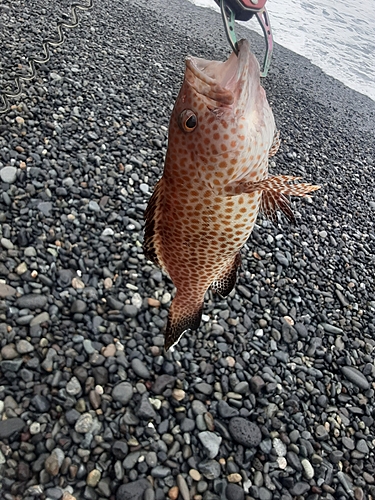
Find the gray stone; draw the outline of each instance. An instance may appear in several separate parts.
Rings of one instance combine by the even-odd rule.
[[[208,410],[205,404],[202,402],[198,400],[193,400],[192,403],[192,410],[195,415],[202,415],[208,411]]]
[[[150,373],[148,369],[144,364],[139,358],[133,358],[131,362],[131,367],[137,376],[141,378],[149,379],[150,377]]]
[[[166,374],[162,374],[156,378],[156,380],[153,385],[151,391],[158,395],[159,395],[163,393],[166,388],[172,388],[174,385],[176,378],[170,375]]]
[[[74,396],[79,395],[82,390],[79,380],[74,376],[69,380],[69,381],[66,386],[66,391],[69,395]]]
[[[2,370],[4,374],[8,371],[14,372],[18,372],[20,368],[23,363],[23,359],[14,359],[12,360],[4,360],[0,362],[1,371]]]
[[[341,368],[341,370],[345,377],[354,384],[358,387],[363,390],[367,390],[370,386],[368,381],[366,377],[357,369],[351,366],[346,366]]]
[[[93,418],[91,414],[87,412],[88,413],[83,413],[79,418],[75,424],[75,431],[78,433],[87,433],[91,431],[94,425],[94,423]]]
[[[129,318],[134,318],[136,317],[138,313],[138,309],[135,305],[131,304],[126,304],[123,308],[124,315]]]
[[[190,492],[186,481],[182,474],[178,474],[177,477],[177,485],[179,489],[180,496],[182,497],[182,500],[190,500],[191,496],[190,497]]]
[[[32,310],[39,309],[43,308],[46,305],[47,301],[47,297],[37,294],[28,294],[22,296],[18,298],[16,302],[17,306],[21,309],[28,309]]]
[[[208,456],[208,457],[212,459],[216,457],[219,452],[220,445],[222,441],[221,437],[214,433],[209,431],[199,432],[198,436]]]
[[[47,458],[46,457],[45,464],[45,468],[48,473],[49,474],[54,477],[58,475],[61,466],[65,457],[64,451],[59,448],[55,448]]]
[[[25,421],[20,418],[10,418],[6,420],[0,420],[0,439],[3,439],[8,438],[14,434],[16,434],[20,432],[23,428],[25,425]]]
[[[230,418],[235,417],[239,415],[239,411],[235,408],[231,407],[228,403],[222,400],[218,401],[218,406],[217,406],[220,417],[225,418]]]
[[[279,252],[276,252],[275,255],[276,260],[282,265],[282,266],[287,267],[289,266],[289,262],[288,260],[283,253]]]
[[[211,459],[207,459],[199,463],[198,468],[199,470],[206,479],[211,480],[218,478],[221,474],[221,468],[219,463],[215,460]]]
[[[195,427],[195,421],[192,419],[188,418],[184,418],[180,424],[180,430],[183,432],[188,432],[188,433],[193,431]]]
[[[12,250],[14,247],[13,243],[7,238],[3,237],[0,240],[2,247],[8,250]]]
[[[34,346],[28,341],[24,339],[22,339],[18,341],[16,345],[17,352],[22,355],[25,354],[27,354],[34,351]]]
[[[148,393],[143,393],[142,397],[140,402],[135,410],[135,415],[141,419],[148,420],[154,420],[158,417],[148,398]]]
[[[31,404],[35,407],[38,412],[43,413],[48,412],[50,408],[50,403],[49,401],[45,396],[41,395],[35,395],[31,400]]]
[[[238,485],[237,484],[229,483],[226,488],[226,499],[229,500],[244,500],[245,497],[245,493],[243,489]]]
[[[114,387],[112,391],[112,398],[116,401],[120,402],[123,406],[129,403],[133,396],[133,388],[131,384],[127,382],[121,382]]]
[[[38,205],[38,209],[46,216],[48,217],[52,215],[52,212],[53,206],[51,202],[40,202]]]
[[[127,455],[123,462],[123,465],[124,469],[128,469],[129,470],[134,468],[137,463],[139,458],[141,454],[139,451],[134,451],[136,452],[132,452]]]
[[[121,485],[118,489],[116,493],[116,500],[143,500],[144,494],[147,489],[151,488],[150,482],[146,479],[139,479],[139,480],[125,484]]]
[[[71,306],[71,313],[75,314],[76,313],[80,313],[82,314],[86,312],[87,308],[87,304],[83,301],[79,299],[78,299],[74,301]]]
[[[208,396],[212,394],[213,390],[212,384],[211,386],[210,384],[203,382],[196,384],[195,389],[203,394]]]
[[[360,452],[366,455],[369,453],[369,448],[365,439],[361,439],[357,442],[356,447],[356,449]]]
[[[161,479],[166,477],[172,473],[170,472],[172,472],[170,468],[162,465],[158,465],[151,470],[151,476],[157,478]]]
[[[250,380],[250,388],[252,392],[257,393],[258,393],[265,388],[266,384],[264,380],[258,375],[254,375]]]
[[[92,200],[91,199],[88,205],[89,210],[93,211],[94,212],[99,213],[100,211],[100,207],[96,201]]]
[[[292,496],[300,496],[305,494],[306,493],[310,490],[310,486],[308,483],[302,482],[298,482],[294,484],[294,485],[289,491]]]
[[[4,283],[0,283],[0,297],[1,299],[9,297],[14,295],[17,293],[16,289],[11,286]],[[3,237],[2,240],[4,239]]]
[[[14,183],[16,179],[17,175],[17,168],[12,166],[6,166],[0,170],[0,177],[2,181],[2,182],[10,184]]]
[[[243,446],[251,448],[259,445],[262,439],[262,435],[259,427],[254,423],[244,418],[240,417],[235,417],[230,420],[229,425],[229,431],[233,439],[240,444],[244,445]]]
[[[50,317],[48,312],[43,312],[39,314],[32,319],[29,324],[31,328],[32,327],[43,323],[47,323],[50,321]]]

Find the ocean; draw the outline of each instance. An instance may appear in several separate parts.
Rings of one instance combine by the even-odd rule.
[[[267,5],[275,42],[305,57],[329,75],[339,80],[349,87],[368,96],[375,101],[375,0],[363,0],[354,4],[338,0],[334,2],[321,0],[308,1],[304,0],[268,0]],[[214,0],[189,0],[194,4],[220,11]],[[249,21],[241,24],[257,32],[262,32],[255,18]],[[278,57],[276,52],[273,57]]]

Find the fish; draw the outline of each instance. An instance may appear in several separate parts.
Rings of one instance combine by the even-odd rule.
[[[200,325],[206,292],[209,288],[225,298],[234,288],[241,259],[240,251],[250,236],[260,210],[273,221],[277,221],[277,210],[281,210],[292,221],[293,217],[288,196],[306,197],[320,187],[304,183],[295,183],[300,177],[285,175],[269,176],[269,158],[275,155],[280,145],[280,139],[273,114],[260,80],[259,64],[247,40],[240,40],[238,57],[233,52],[225,62],[187,56],[184,79],[170,118],[168,144],[163,173],[154,190],[145,212],[144,252],[146,257],[169,275],[177,291],[170,307],[165,334],[165,351],[175,345],[187,330],[197,330]]]

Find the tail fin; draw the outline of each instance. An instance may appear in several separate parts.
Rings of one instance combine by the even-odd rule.
[[[178,291],[173,301],[170,308],[165,336],[165,350],[167,351],[172,346],[178,343],[183,334],[188,330],[197,330],[200,325],[203,307],[203,300],[200,304],[189,302],[189,298],[182,296]]]

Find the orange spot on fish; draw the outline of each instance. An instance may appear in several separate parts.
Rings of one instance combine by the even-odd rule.
[[[216,132],[216,133],[213,134],[214,141],[215,140],[219,140],[220,136],[220,134]]]
[[[232,148],[235,148],[237,144],[237,142],[233,140],[230,144]]]

